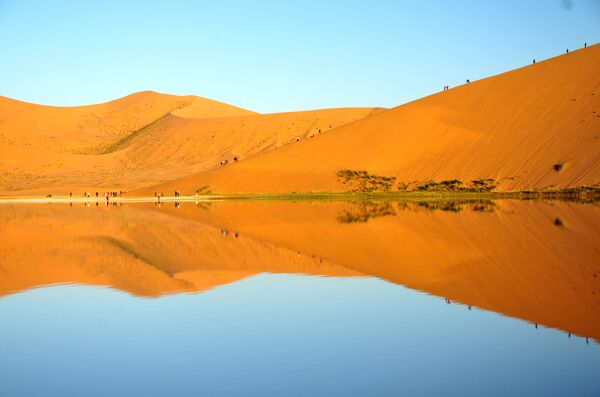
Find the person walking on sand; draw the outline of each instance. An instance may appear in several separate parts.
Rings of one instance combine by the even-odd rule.
[[[533,64],[537,63],[536,62],[535,58],[534,60],[533,58]]]
[[[70,199],[72,196],[72,192],[70,192],[69,195]]]

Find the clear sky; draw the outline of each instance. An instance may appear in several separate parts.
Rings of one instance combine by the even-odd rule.
[[[102,102],[143,90],[204,96],[261,112],[270,112],[346,106],[394,106],[438,91],[445,84],[454,85],[495,74],[563,53],[569,49],[600,42],[600,0],[468,1],[288,1],[54,1],[0,0],[0,95],[37,103],[57,105],[75,105]]]

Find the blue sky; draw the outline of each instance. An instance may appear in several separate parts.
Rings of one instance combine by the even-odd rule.
[[[345,106],[394,106],[436,92],[445,84],[453,85],[495,74],[530,63],[533,58],[541,60],[600,40],[600,0],[496,1],[209,1],[48,1],[0,0],[0,95],[37,103],[57,105],[75,105],[102,102],[143,90],[180,94],[193,94],[216,99],[260,112],[271,112]]]

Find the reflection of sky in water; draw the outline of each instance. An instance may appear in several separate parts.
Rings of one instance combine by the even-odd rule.
[[[600,346],[555,330],[535,328],[532,324],[455,304],[373,278],[328,278],[282,275],[261,275],[199,294],[170,296],[154,299],[142,299],[104,288],[76,286],[58,286],[28,291],[0,298],[0,395],[288,395],[422,395],[599,395]]]

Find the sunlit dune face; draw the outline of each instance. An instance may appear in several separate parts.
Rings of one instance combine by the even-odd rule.
[[[333,191],[351,190],[335,177],[342,170],[367,171],[371,174],[395,179],[390,189],[395,192],[404,185],[457,180],[467,183],[481,179],[493,179],[498,191],[547,188],[561,188],[600,183],[600,164],[597,160],[600,149],[600,45],[578,51],[437,93],[340,127],[326,134],[255,157],[233,167],[225,167],[208,171],[160,185],[166,192],[176,188],[188,194],[203,186],[210,186],[213,191],[224,193],[243,193]]]

